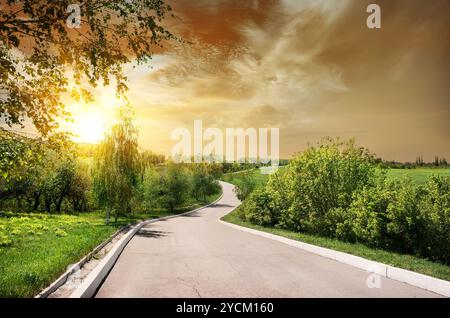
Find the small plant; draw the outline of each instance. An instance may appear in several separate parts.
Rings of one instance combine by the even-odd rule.
[[[5,235],[0,233],[0,247],[7,247],[11,245],[12,245],[12,241],[9,237]]]
[[[56,236],[60,237],[64,237],[67,236],[67,232],[59,228],[58,228],[54,231],[56,235]]]

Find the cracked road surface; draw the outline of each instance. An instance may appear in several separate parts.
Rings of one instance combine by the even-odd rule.
[[[233,185],[222,183],[224,195],[216,205],[201,210],[192,214],[150,224],[142,229],[129,243],[99,290],[96,297],[260,297],[437,297],[438,295],[409,285],[385,278],[381,278],[381,288],[368,288],[366,282],[369,276],[367,272],[287,245],[273,240],[253,235],[230,227],[220,223],[218,219],[233,210],[239,203],[233,192]]]

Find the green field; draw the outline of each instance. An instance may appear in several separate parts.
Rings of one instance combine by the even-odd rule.
[[[391,178],[401,179],[402,178],[409,177],[413,180],[419,183],[425,183],[428,177],[433,174],[442,176],[446,176],[450,177],[450,168],[418,168],[416,169],[390,169],[388,172],[388,177]]]
[[[109,237],[122,226],[142,220],[165,216],[170,214],[167,210],[160,209],[147,213],[134,213],[128,218],[120,217],[118,222],[105,225],[105,215],[100,212],[83,213],[78,215],[59,215],[39,213],[18,214],[0,213],[0,297],[32,297],[47,286],[66,270],[69,265],[77,262],[94,248]],[[177,209],[174,213],[180,213],[194,209],[205,204],[201,202],[188,202],[189,206]],[[207,197],[207,203],[217,200],[220,194]]]
[[[228,182],[232,184],[237,184],[242,179],[245,174],[250,175],[256,182],[257,186],[262,186],[266,184],[268,180],[270,175],[268,174],[262,174],[260,169],[254,169],[252,170],[239,172],[235,173],[225,174],[222,178],[223,181]],[[279,167],[279,171],[280,170],[284,169],[284,165],[283,167]]]
[[[450,177],[450,168],[418,168],[414,169],[389,169],[387,174],[388,178],[395,179],[400,179],[404,178],[409,177],[414,181],[418,183],[425,183],[428,177],[434,174],[437,175]],[[227,182],[234,184],[238,183],[244,174],[250,174],[256,181],[258,185],[262,185],[266,184],[269,177],[269,175],[261,174],[259,169],[255,169],[250,171],[224,175],[222,179]],[[280,169],[284,169],[281,166]]]
[[[244,175],[251,176],[252,179],[255,180],[257,185],[260,186],[266,184],[268,179],[268,175],[262,174],[261,175],[260,170],[256,169],[252,170],[235,173],[227,174],[222,177],[222,180],[229,183],[233,184],[237,184],[244,176]]]

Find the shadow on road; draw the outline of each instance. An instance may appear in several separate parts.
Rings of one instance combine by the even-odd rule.
[[[161,238],[166,236],[171,233],[169,232],[168,232],[152,230],[145,228],[143,228],[137,232],[136,235],[136,236],[149,238]]]
[[[225,204],[214,204],[213,207],[235,207],[233,205]]]
[[[199,213],[197,212],[193,213],[191,213],[178,216],[180,217],[200,217]]]

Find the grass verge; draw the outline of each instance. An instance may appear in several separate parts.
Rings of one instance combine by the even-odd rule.
[[[32,297],[65,272],[69,265],[77,262],[102,242],[108,238],[118,229],[125,225],[145,220],[171,215],[170,211],[162,209],[156,209],[149,213],[134,213],[129,217],[120,217],[116,223],[105,224],[105,213],[97,212],[81,213],[77,215],[60,215],[37,213],[26,213],[14,214],[6,213],[0,214],[0,297]],[[216,200],[222,193],[208,197],[204,202],[189,202],[189,206],[179,208],[173,211],[177,214],[192,210]]]
[[[395,179],[403,179],[409,177],[414,181],[420,184],[423,184],[427,182],[428,178],[432,175],[446,176],[450,177],[450,168],[418,168],[414,169],[389,169],[387,174],[388,178]]]
[[[450,267],[442,264],[437,263],[421,258],[409,255],[400,254],[383,250],[371,248],[361,244],[347,243],[333,239],[316,236],[308,234],[292,232],[287,230],[272,228],[268,228],[252,224],[241,220],[237,215],[239,207],[232,212],[221,219],[224,221],[249,228],[269,233],[310,244],[343,252],[371,260],[412,271],[445,280],[450,281]]]

